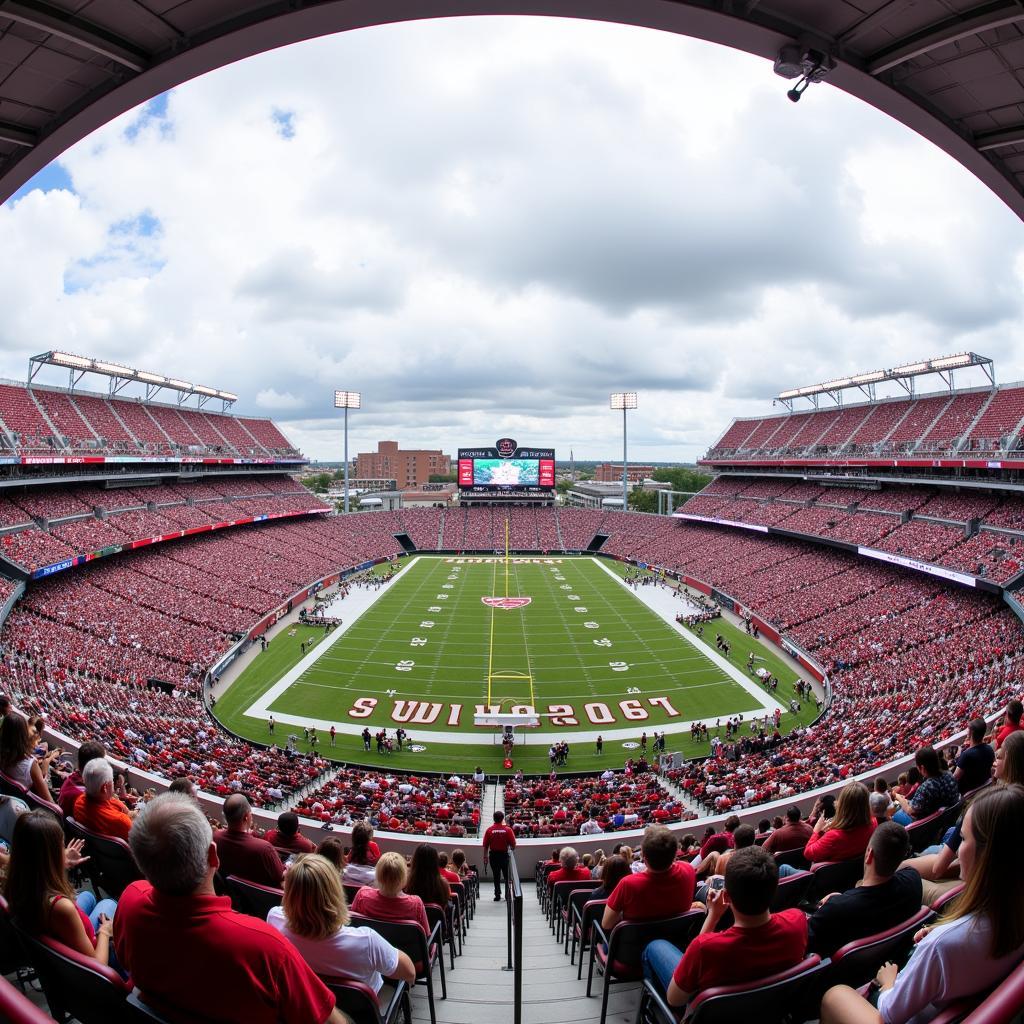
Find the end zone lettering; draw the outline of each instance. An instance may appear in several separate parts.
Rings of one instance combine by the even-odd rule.
[[[646,720],[651,716],[646,707],[661,709],[669,719],[681,716],[666,695],[642,699],[627,698],[615,703],[596,701],[585,703],[579,708],[571,704],[548,704],[540,714],[553,726],[559,728],[572,728],[584,721],[596,726],[605,726],[619,722],[626,724]],[[393,699],[388,715],[391,721],[400,724],[431,725],[440,723],[449,727],[458,726],[464,709],[464,704],[400,699]],[[348,718],[357,720],[369,718],[382,703],[375,697],[361,697],[354,701],[346,713]],[[475,715],[498,714],[503,710],[501,706],[477,704],[473,707]],[[531,705],[518,705],[515,710],[525,714],[538,714],[537,709]]]

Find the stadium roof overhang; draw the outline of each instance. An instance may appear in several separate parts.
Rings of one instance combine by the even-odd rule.
[[[801,0],[311,0],[0,0],[0,201],[5,200],[69,146],[123,112],[187,80],[240,59],[284,45],[345,30],[409,20],[466,15],[525,14],[583,18],[649,27],[713,41],[765,57],[795,77],[804,70],[883,110],[927,138],[967,168],[1024,219],[1024,4],[1015,0],[864,0],[809,3]]]

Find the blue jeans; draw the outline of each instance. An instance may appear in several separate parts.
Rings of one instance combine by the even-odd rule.
[[[89,918],[94,930],[98,932],[100,925],[100,914],[105,915],[112,920],[117,907],[117,901],[110,899],[98,900],[94,893],[88,890],[84,890],[76,895],[76,904]]]
[[[778,872],[780,879],[794,875],[799,874],[801,870],[788,864],[779,865]]]
[[[666,940],[654,940],[648,944],[644,950],[642,960],[643,972],[646,979],[658,982],[663,993],[667,992],[669,984],[672,980],[674,972],[683,956],[682,952],[674,945]]]
[[[913,817],[902,810],[900,810],[894,814],[891,820],[906,827],[914,821]]]
[[[76,895],[76,904],[88,917],[96,933],[101,925],[100,916],[105,915],[112,920],[118,905],[116,901],[109,898],[98,900],[95,894],[89,890],[83,890]],[[124,978],[128,977],[127,973],[118,963],[112,939],[109,944],[108,964]]]

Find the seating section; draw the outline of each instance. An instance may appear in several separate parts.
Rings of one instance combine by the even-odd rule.
[[[1024,539],[1024,499],[1012,494],[921,486],[892,486],[878,490],[826,487],[774,478],[762,480],[739,477],[718,478],[679,508],[683,513],[728,521],[769,526],[814,537],[837,540],[875,548],[914,559],[980,575],[997,583],[1005,583],[1020,571],[1020,544]],[[969,523],[980,526],[978,534],[968,535]],[[1020,531],[1022,536],[1005,533],[1004,529]]]
[[[295,808],[299,813],[319,821],[336,825],[349,825],[356,820],[373,818],[388,832],[460,837],[477,834],[480,822],[481,786],[471,780],[456,776],[414,775],[345,769],[327,783],[302,799]]]
[[[796,411],[778,416],[734,421],[707,453],[706,459],[736,461],[791,458],[820,458],[830,456],[888,456],[913,453],[942,456],[1016,452],[1024,448],[1024,386],[1012,385],[996,388],[901,399],[886,399],[874,404],[862,403],[839,410]]]
[[[0,384],[0,446],[28,455],[137,455],[141,458],[158,456],[193,455],[265,459],[299,457],[299,453],[271,420],[249,417],[244,418],[166,403],[75,393],[57,389]]]
[[[291,477],[276,474],[256,477],[245,476],[213,478],[217,483],[154,486],[140,489],[37,488],[0,503],[0,527],[22,527],[0,536],[0,555],[29,571],[78,555],[167,534],[265,514],[270,516],[330,509]],[[48,521],[48,531],[42,530],[33,520]],[[102,510],[108,518],[97,518],[96,509]],[[159,512],[147,509],[153,502],[160,508]]]
[[[673,823],[692,819],[695,815],[662,786],[657,776],[644,767],[644,771],[588,776],[572,776],[552,781],[546,778],[527,778],[519,782],[512,780],[506,784],[504,797],[507,819],[518,837],[554,837],[578,835],[582,824],[592,816],[606,833],[641,828],[653,823]]]

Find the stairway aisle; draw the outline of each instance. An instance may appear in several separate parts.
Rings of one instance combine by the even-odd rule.
[[[456,958],[454,971],[447,971],[448,1000],[440,1000],[440,988],[435,975],[435,1001],[438,1024],[512,1024],[513,974],[500,970],[507,962],[506,902],[493,902],[493,885],[489,876],[482,880],[481,894],[464,949],[464,956]],[[532,882],[523,885],[523,1024],[597,1024],[600,1014],[600,979],[595,977],[595,998],[586,999],[586,962],[583,981],[576,981],[576,966],[571,966],[541,913]],[[639,997],[638,985],[614,985],[609,999],[608,1024],[634,1024]],[[413,1002],[413,1021],[430,1021],[424,986],[415,987]]]

